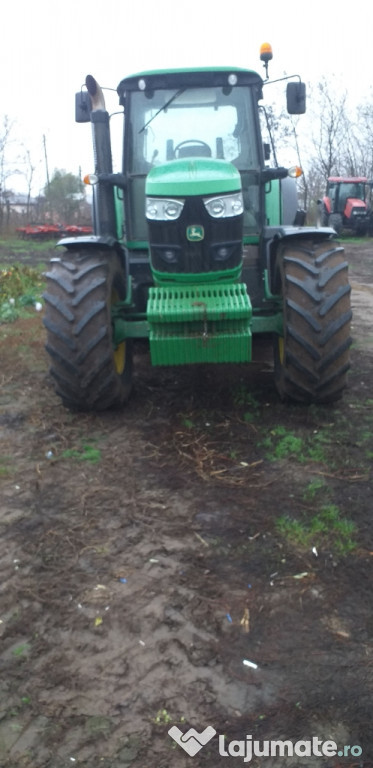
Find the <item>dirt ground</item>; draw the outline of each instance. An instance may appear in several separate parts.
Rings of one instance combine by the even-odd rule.
[[[252,739],[334,740],[342,752],[346,744],[355,748],[342,757],[253,757],[251,766],[373,767],[373,602],[372,469],[373,447],[373,240],[347,245],[354,312],[352,362],[345,398],[333,407],[305,407],[280,403],[273,386],[271,349],[257,347],[251,366],[151,369],[146,347],[139,346],[136,353],[135,391],[124,410],[96,415],[71,414],[62,407],[49,378],[41,316],[0,327],[0,493],[0,768],[62,768],[73,765],[95,768],[172,768],[243,765],[244,756],[218,754],[218,734],[224,734],[226,741]],[[325,507],[355,524],[354,547],[342,546],[335,532],[320,534],[310,521]],[[190,757],[167,734],[173,724],[181,729],[214,727],[217,734],[195,757]],[[279,529],[278,519],[303,520],[309,534],[296,541]],[[9,262],[13,254],[1,252],[0,263]]]

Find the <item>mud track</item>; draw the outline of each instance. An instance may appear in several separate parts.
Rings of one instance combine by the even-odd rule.
[[[97,416],[68,413],[55,396],[48,373],[41,317],[1,327],[0,460],[0,765],[4,768],[61,768],[71,765],[110,768],[151,768],[243,765],[243,756],[219,756],[217,735],[192,759],[167,734],[170,727],[203,729],[209,724],[228,741],[252,739],[332,739],[341,747],[360,744],[360,756],[296,758],[253,757],[251,766],[373,767],[372,706],[373,679],[372,542],[373,372],[373,242],[363,244],[346,246],[353,292],[353,333],[352,366],[345,398],[332,408],[290,406],[279,402],[273,386],[271,348],[256,347],[252,366],[151,369],[146,347],[137,346],[135,391],[128,407]],[[325,507],[338,509],[339,518],[356,524],[351,551],[329,533],[295,541],[279,531],[279,517],[311,521]]]

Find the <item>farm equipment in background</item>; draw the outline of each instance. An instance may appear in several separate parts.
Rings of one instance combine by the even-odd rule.
[[[45,240],[73,235],[83,235],[92,234],[93,230],[92,226],[66,225],[40,224],[30,224],[24,227],[18,227],[16,230],[20,237],[23,239]]]
[[[262,100],[263,80],[254,70],[221,67],[217,68],[147,71],[124,78],[116,89],[125,112],[122,171],[113,174],[109,118],[101,88],[91,74],[86,77],[86,88],[76,95],[76,122],[91,122],[96,170],[87,180],[93,185],[93,235],[60,240],[61,254],[52,258],[44,296],[48,354],[57,392],[65,406],[73,409],[99,410],[123,404],[131,392],[133,342],[140,338],[148,338],[152,365],[177,365],[215,363],[249,363],[252,359],[252,338],[273,337],[274,379],[280,397],[311,404],[338,400],[345,386],[349,360],[351,307],[346,259],[333,230],[298,226],[297,198],[294,178],[301,170],[266,165],[269,159],[261,134],[258,102]],[[286,83],[287,110],[291,114],[305,113],[305,85],[300,81]],[[266,69],[273,54],[267,44],[260,51]]]
[[[348,229],[357,235],[366,235],[371,228],[372,214],[368,201],[371,184],[366,177],[328,177],[326,194],[323,199],[318,201],[318,218],[320,227],[331,226],[339,236],[343,229]]]

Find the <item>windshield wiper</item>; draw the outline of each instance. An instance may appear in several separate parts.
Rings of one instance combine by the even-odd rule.
[[[143,132],[156,117],[163,111],[177,98],[186,90],[186,88],[182,88],[175,92],[165,104],[155,113],[139,131],[139,133]]]

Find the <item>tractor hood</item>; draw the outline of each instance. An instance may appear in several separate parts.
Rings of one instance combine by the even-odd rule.
[[[231,163],[221,160],[206,158],[184,158],[170,161],[160,166],[153,168],[149,173],[146,180],[146,195],[150,196],[183,197],[214,194],[232,193],[241,191],[241,178],[238,170]]]
[[[351,215],[352,211],[358,209],[360,214],[365,214],[367,210],[367,207],[365,202],[358,198],[348,198],[346,202],[345,214],[348,218]]]

